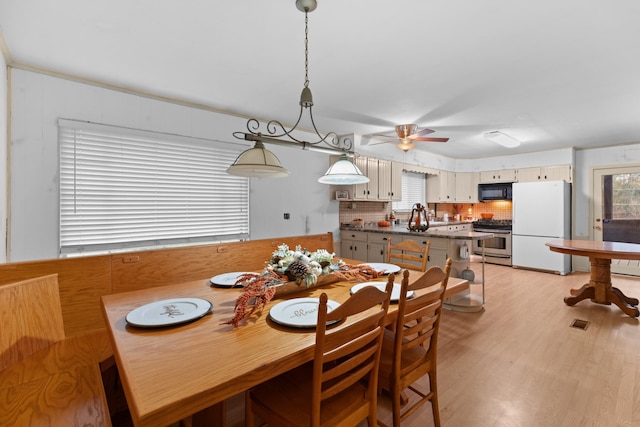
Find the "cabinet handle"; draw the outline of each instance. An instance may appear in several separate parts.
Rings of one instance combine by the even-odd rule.
[[[380,252],[380,255],[384,255],[384,251],[382,249]]]

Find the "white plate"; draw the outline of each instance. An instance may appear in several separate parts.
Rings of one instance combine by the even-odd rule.
[[[379,272],[383,273],[384,274],[394,274],[400,271],[401,269],[400,267],[394,264],[384,263],[366,263],[363,265],[367,265]]]
[[[258,274],[255,272],[231,272],[227,273],[220,274],[211,278],[210,282],[214,285],[222,287],[230,287],[234,286],[240,276],[244,274]]]
[[[269,316],[275,322],[282,325],[303,328],[311,328],[316,326],[318,313],[319,298],[296,298],[278,303],[270,309]],[[332,300],[327,300],[328,312],[336,308],[341,304]]]
[[[212,309],[212,304],[207,300],[196,298],[177,298],[158,301],[144,305],[133,310],[127,314],[126,319],[127,323],[133,326],[149,328],[159,327],[184,323],[200,318],[207,314]]]
[[[372,286],[376,287],[382,291],[386,291],[386,282],[365,282],[354,285],[351,289],[351,295],[366,286]],[[393,285],[391,297],[391,302],[398,302],[400,297],[401,285],[398,283],[394,283]],[[414,291],[407,291],[407,298],[412,298],[414,295]]]

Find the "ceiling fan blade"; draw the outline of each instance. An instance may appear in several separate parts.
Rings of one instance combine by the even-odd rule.
[[[397,140],[393,141],[385,141],[387,140],[383,141],[372,142],[367,145],[371,146],[380,145],[380,144],[393,143],[397,142]]]
[[[446,142],[450,139],[448,138],[411,138],[412,141],[418,141],[437,142]]]
[[[424,129],[409,136],[409,138],[410,138],[414,139],[418,137],[422,137],[432,133],[435,132],[434,130],[425,128],[426,129]]]
[[[389,139],[396,140],[399,138],[395,135],[391,135],[377,134],[370,134],[372,135],[367,135],[368,138],[384,138]]]

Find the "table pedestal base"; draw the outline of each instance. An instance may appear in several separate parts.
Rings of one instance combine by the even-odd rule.
[[[640,313],[638,309],[639,299],[628,297],[621,291],[618,288],[612,287],[610,269],[611,259],[590,258],[591,268],[591,272],[590,281],[579,289],[571,289],[570,293],[573,296],[563,298],[567,305],[572,306],[581,301],[588,298],[594,303],[610,305],[612,303],[616,305],[626,314],[632,317],[639,317]]]

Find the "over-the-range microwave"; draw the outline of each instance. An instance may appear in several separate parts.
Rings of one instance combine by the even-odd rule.
[[[512,200],[512,183],[491,183],[489,184],[478,184],[478,195],[479,201],[504,200]]]

